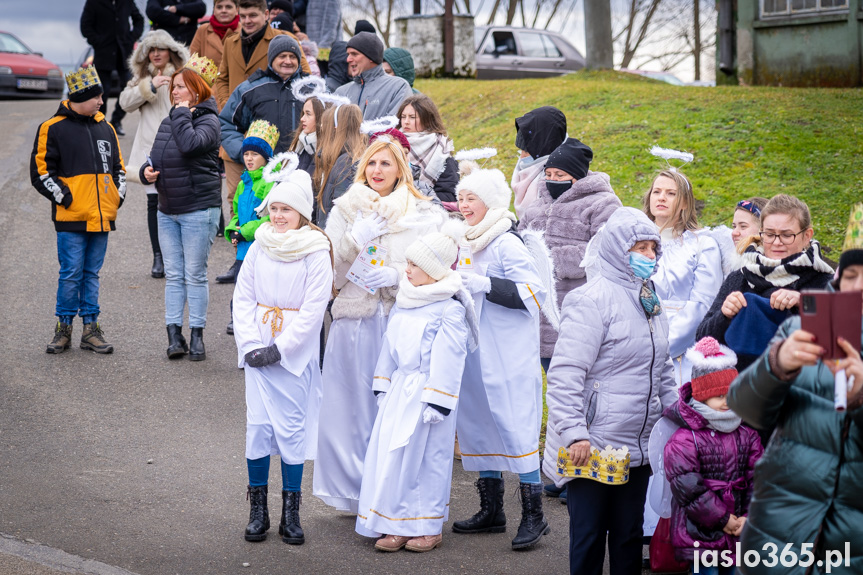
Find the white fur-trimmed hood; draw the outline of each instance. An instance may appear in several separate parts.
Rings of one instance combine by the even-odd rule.
[[[181,43],[175,40],[165,30],[152,30],[144,35],[129,58],[128,63],[132,78],[131,82],[134,86],[145,77],[151,77],[155,71],[149,66],[148,54],[152,48],[166,49],[170,51],[170,61],[175,71],[181,69],[189,59],[190,55],[188,49]]]

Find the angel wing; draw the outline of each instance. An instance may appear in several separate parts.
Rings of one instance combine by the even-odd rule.
[[[544,241],[542,232],[531,230],[525,230],[520,232],[526,246],[531,254],[536,265],[547,292],[545,303],[542,307],[542,311],[549,323],[555,330],[559,331],[561,318],[556,293],[556,282],[553,261],[549,249]]]
[[[475,351],[479,343],[479,321],[476,314],[475,306],[473,297],[463,286],[454,296],[456,300],[464,305],[466,312],[466,318],[469,329],[469,336],[468,347],[471,352]]]
[[[720,250],[723,275],[725,278],[733,271],[741,268],[742,261],[737,251],[732,238],[730,228],[724,225],[720,225],[712,228],[705,227],[700,232],[708,235],[716,241]]]

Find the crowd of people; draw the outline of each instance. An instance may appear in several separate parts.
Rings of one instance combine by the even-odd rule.
[[[51,203],[60,266],[54,335],[46,352],[59,355],[71,346],[73,319],[83,318],[82,349],[113,353],[99,322],[99,273],[128,178],[146,192],[153,278],[164,278],[168,359],[206,360],[204,337],[209,302],[208,257],[220,234],[235,250],[235,262],[216,282],[234,285],[230,326],[246,381],[249,520],[244,538],[262,542],[269,531],[268,482],[271,455],[281,458],[282,504],[278,533],[286,544],[303,544],[300,509],[304,462],[314,460],[313,493],[330,507],[356,515],[356,530],[381,551],[429,551],[441,545],[447,521],[455,443],[465,470],[477,473],[478,512],[451,524],[455,534],[504,533],[504,472],[517,474],[522,514],[511,548],[533,549],[552,528],[543,512],[543,495],[562,499],[569,508],[570,573],[600,574],[607,551],[612,575],[641,573],[644,535],[669,546],[683,569],[733,574],[733,565],[710,564],[709,552],[755,551],[767,558],[767,544],[809,546],[817,558],[850,542],[849,565],[863,569],[863,474],[863,367],[859,340],[839,341],[842,357],[824,357],[827,344],[800,328],[805,289],[863,293],[863,205],[856,208],[836,271],[822,254],[806,202],[790,195],[744,198],[727,210],[730,228],[699,225],[694,186],[679,166],[659,165],[639,207],[623,207],[606,173],[590,170],[594,149],[567,134],[566,115],[549,105],[515,118],[514,144],[521,156],[511,177],[482,165],[494,149],[455,150],[437,105],[413,88],[413,64],[408,51],[385,46],[364,20],[346,43],[332,30],[338,3],[311,1],[217,0],[208,22],[198,28],[205,6],[199,1],[149,0],[146,13],[153,26],[132,49],[128,35],[140,34],[140,15],[131,0],[114,2],[111,9],[124,21],[110,48],[93,33],[100,2],[87,0],[81,26],[102,62],[128,58],[129,78],[109,124],[104,113],[106,69],[83,68],[66,76],[70,95],[38,130],[31,160],[32,183]],[[125,162],[118,138],[122,113],[141,112],[136,135]],[[626,454],[624,481],[601,480],[608,448]],[[847,410],[834,410],[835,376],[848,378]],[[670,493],[670,504],[661,510],[647,500],[655,488]],[[544,451],[539,450],[544,401],[549,406]],[[661,423],[673,430],[657,443]],[[662,531],[650,515],[667,520]]]

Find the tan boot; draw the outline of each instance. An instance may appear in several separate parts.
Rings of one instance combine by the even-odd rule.
[[[68,324],[58,321],[52,341],[48,345],[46,349],[46,353],[53,354],[60,354],[70,347],[71,342],[72,326]]]
[[[405,544],[405,548],[410,551],[417,552],[429,552],[442,544],[442,534],[438,534],[436,535],[432,535],[422,536],[411,539]]]
[[[411,538],[406,536],[386,535],[378,540],[375,545],[375,548],[381,551],[390,552],[395,552],[403,548]]]
[[[100,354],[108,354],[112,353],[114,349],[112,345],[106,342],[104,338],[104,333],[97,322],[93,322],[88,324],[84,324],[84,328],[81,339],[80,345],[81,349],[85,349],[93,351]]]
[[[457,435],[456,434],[454,445],[454,458],[458,460],[462,460],[462,454],[460,450],[459,443]]]

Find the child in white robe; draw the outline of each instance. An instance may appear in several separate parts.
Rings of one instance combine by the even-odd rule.
[[[283,486],[279,533],[285,543],[297,545],[305,541],[298,514],[304,461],[315,457],[321,390],[318,337],[327,305],[333,293],[333,268],[330,241],[320,229],[309,223],[312,212],[311,180],[306,172],[296,170],[281,178],[258,209],[261,214],[265,209],[271,218],[257,229],[254,242],[246,255],[238,276],[233,298],[234,335],[238,350],[238,366],[245,369],[247,415],[246,454],[249,476],[248,497],[251,505],[249,522],[245,532],[246,541],[264,541],[270,526],[267,497],[270,455],[280,454]]]
[[[415,552],[430,551],[442,543],[442,524],[447,520],[452,472],[455,414],[468,343],[469,323],[473,328],[473,348],[476,341],[476,324],[471,296],[464,290],[460,276],[450,268],[455,263],[460,223],[445,223],[445,231],[456,231],[450,235],[435,232],[422,237],[408,246],[406,274],[400,283],[395,305],[391,312],[380,355],[374,372],[373,387],[379,406],[364,463],[356,531],[365,536],[380,537],[375,546],[378,550],[394,552],[404,547]]]

